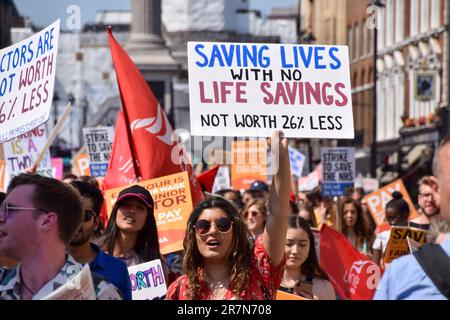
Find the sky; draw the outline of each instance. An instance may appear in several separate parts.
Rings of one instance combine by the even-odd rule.
[[[68,8],[72,5],[79,5],[81,16],[81,26],[88,22],[93,22],[97,11],[102,10],[130,10],[131,0],[45,0],[13,0],[21,15],[30,17],[31,21],[37,26],[45,26],[60,18],[64,20],[69,17],[71,13],[67,13]],[[272,7],[283,7],[297,4],[297,0],[250,0],[250,4],[251,8],[262,10],[263,15],[269,13]],[[65,24],[61,22],[61,28],[65,29]]]

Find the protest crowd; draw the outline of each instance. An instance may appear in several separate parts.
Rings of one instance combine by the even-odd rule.
[[[193,167],[180,150],[181,163],[173,162],[173,150],[181,145],[165,143],[164,136],[173,132],[161,108],[136,67],[109,30],[108,37],[122,100],[122,109],[118,115],[110,157],[103,166],[91,162],[90,175],[69,172],[56,178],[41,172],[39,159],[26,168],[9,174],[0,198],[0,300],[79,299],[120,300],[161,299],[174,300],[249,300],[448,299],[450,295],[450,238],[448,228],[450,224],[450,136],[444,138],[435,153],[434,175],[421,177],[417,184],[418,198],[412,200],[401,179],[367,192],[354,184],[354,151],[349,148],[325,148],[322,152],[322,180],[310,189],[299,191],[302,183],[291,154],[290,130],[269,129],[259,136],[258,152],[278,163],[270,174],[247,178],[247,182],[229,183],[213,188],[219,177],[229,177],[229,172],[218,174],[222,166],[212,164],[195,174]],[[199,69],[223,63],[217,52],[207,58],[208,44],[201,44],[194,49],[205,61],[196,65]],[[331,70],[341,67],[339,48],[329,48]],[[164,123],[164,127],[140,130],[147,125],[144,120],[156,117]],[[334,87],[343,105],[347,103],[345,84],[339,83]],[[6,149],[9,141],[21,136],[9,130],[1,140]],[[95,127],[86,133],[93,137],[108,136],[107,132]],[[131,170],[125,170],[121,158],[130,158]],[[48,42],[57,37],[56,29],[52,29]],[[329,184],[339,174],[342,183]],[[205,69],[205,79],[215,72]],[[198,105],[208,100],[204,97],[198,99]],[[42,50],[52,51],[51,43]],[[195,73],[193,79],[201,78],[201,73]],[[269,49],[266,45],[259,54]],[[251,62],[253,57],[244,55]]]

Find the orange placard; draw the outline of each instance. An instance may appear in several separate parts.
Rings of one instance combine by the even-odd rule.
[[[364,199],[366,201],[371,214],[377,226],[381,225],[384,221],[385,217],[385,207],[388,202],[392,199],[392,193],[395,191],[399,191],[403,195],[403,199],[408,203],[410,209],[410,213],[409,220],[414,218],[418,215],[414,205],[401,179],[398,179],[380,189],[365,196]]]
[[[277,289],[276,300],[311,300],[306,298],[293,294],[287,293],[283,291]]]
[[[1,192],[5,192],[5,185],[4,187],[5,179],[5,171],[6,167],[5,162],[4,160],[0,160],[0,190]]]
[[[241,189],[248,189],[251,183],[256,180],[267,181],[267,143],[263,140],[251,140],[249,141],[233,141],[231,144],[232,161],[231,170],[231,176],[232,180],[231,183],[234,189],[240,190]]]
[[[188,219],[193,209],[188,173],[183,172],[163,177],[139,182],[138,184],[147,189],[151,194],[154,201],[155,210],[154,213],[157,225],[161,254],[166,254],[182,250],[185,233]],[[107,207],[107,212],[109,216],[120,191],[128,187],[129,185],[105,191],[105,199]]]
[[[421,229],[414,228],[408,227],[399,227],[393,226],[390,233],[390,237],[387,244],[384,260],[385,263],[391,263],[395,259],[401,256],[405,255],[410,254],[410,250],[408,240],[409,238],[419,244],[419,246],[426,243],[426,231]]]
[[[89,160],[89,155],[86,153],[81,153],[79,154],[73,158],[72,162],[73,172],[75,175],[82,176],[89,176],[91,175],[90,171]]]

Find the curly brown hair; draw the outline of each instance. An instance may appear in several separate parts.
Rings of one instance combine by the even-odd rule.
[[[201,290],[200,279],[204,279],[203,270],[203,258],[198,249],[195,230],[194,226],[203,210],[216,208],[224,211],[233,223],[232,233],[233,237],[232,243],[231,252],[227,258],[228,267],[231,275],[229,281],[229,285],[234,295],[239,296],[249,284],[250,276],[249,270],[252,245],[250,240],[251,236],[241,215],[230,202],[220,197],[210,197],[200,203],[193,211],[188,220],[186,234],[184,241],[184,249],[185,253],[183,258],[182,265],[183,271],[189,280],[187,286],[191,300],[201,298]]]

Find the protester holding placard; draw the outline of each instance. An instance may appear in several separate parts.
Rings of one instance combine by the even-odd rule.
[[[371,249],[375,236],[369,229],[368,223],[363,214],[360,204],[355,199],[348,197],[346,197],[341,200],[340,207],[341,217],[340,228],[340,232],[345,235],[350,242],[359,252],[364,254],[369,257],[371,257],[372,253]]]
[[[320,266],[314,243],[314,236],[306,220],[298,216],[290,216],[288,220],[288,228],[286,238],[285,252],[286,258],[286,266],[280,288],[280,290],[302,296],[309,299],[322,300],[335,300],[336,296],[327,274]]]
[[[389,201],[386,205],[385,212],[385,218],[390,226],[407,226],[407,220],[410,213],[410,209],[408,203],[403,199],[403,195],[399,191],[394,191],[392,194],[393,199]],[[373,258],[375,262],[383,266],[383,256],[386,250],[387,245],[390,235],[390,229],[382,232],[377,236],[374,242],[372,247],[373,251]]]
[[[102,276],[115,285],[120,290],[124,300],[131,300],[131,286],[126,264],[122,261],[103,252],[98,246],[91,242],[99,223],[99,215],[103,202],[103,196],[100,190],[86,182],[78,181],[73,181],[70,185],[79,191],[83,205],[84,213],[84,219],[80,227],[74,237],[68,245],[67,250],[75,259],[78,263],[88,263],[92,272]]]
[[[423,247],[412,255],[407,255],[394,260],[383,276],[378,289],[373,299],[382,300],[408,299],[419,300],[427,299],[440,300],[450,299],[450,236],[447,230],[445,239],[440,245],[434,244],[428,244]],[[447,134],[436,153],[436,160],[435,172],[438,179],[438,185],[441,213],[448,227],[450,224],[450,152],[450,136]]]
[[[0,268],[0,298],[11,300],[27,300],[44,298],[65,284],[72,277],[82,270],[83,266],[75,261],[71,256],[66,254],[65,249],[83,220],[82,215],[83,211],[79,193],[74,189],[55,179],[38,175],[20,174],[14,178],[9,185],[7,195],[0,208],[0,255],[4,255],[18,260],[20,264],[14,269],[6,269]],[[95,287],[95,295],[97,299],[122,299],[116,287],[108,282],[93,275],[92,279]]]
[[[267,219],[268,211],[267,204],[264,199],[257,199],[250,202],[244,209],[242,213],[247,227],[251,234],[253,239],[256,239],[259,235],[263,233]]]
[[[269,141],[272,157],[279,157],[279,168],[274,175],[269,196],[269,205],[270,213],[263,234],[258,237],[253,244],[249,240],[250,235],[246,227],[242,216],[230,202],[220,197],[211,197],[202,202],[195,208],[188,221],[185,242],[185,253],[183,261],[183,270],[185,274],[169,286],[166,299],[173,300],[200,299],[240,299],[265,300],[274,299],[281,280],[284,264],[284,248],[289,210],[290,169],[287,140],[283,139],[280,132],[276,132]]]
[[[98,241],[100,247],[108,253],[124,261],[128,267],[158,259],[163,260],[160,252],[158,236],[156,223],[154,215],[154,203],[151,194],[144,188],[138,185],[133,185],[121,191],[114,205],[104,234]]]

